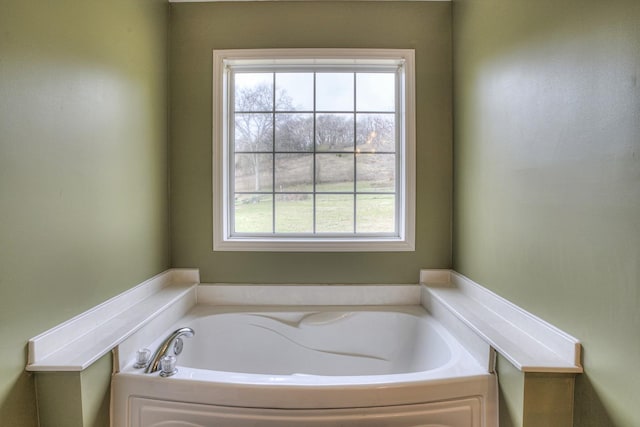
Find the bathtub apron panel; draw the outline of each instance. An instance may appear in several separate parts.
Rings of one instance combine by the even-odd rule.
[[[445,402],[377,408],[328,409],[320,410],[288,410],[241,408],[234,408],[176,402],[170,402],[139,398],[132,398],[130,427],[183,427],[187,425],[191,427],[281,427],[329,427],[333,426],[354,427],[481,427],[481,402],[479,398],[471,398]]]

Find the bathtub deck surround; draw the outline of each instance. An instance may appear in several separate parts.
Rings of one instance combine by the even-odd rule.
[[[189,306],[195,303],[195,289],[199,279],[199,271],[195,269],[171,269],[157,275],[121,294],[29,340],[28,347],[28,363],[25,370],[34,372],[57,371],[83,371],[96,361],[111,351],[142,327],[171,308],[182,305],[187,301]]]
[[[475,340],[480,339],[497,350],[497,369],[498,379],[504,373],[521,383],[519,397],[510,396],[510,400],[519,400],[522,418],[510,420],[521,425],[551,425],[561,427],[573,427],[573,419],[575,375],[583,372],[581,361],[581,345],[579,340],[495,294],[464,276],[450,270],[423,270],[420,275],[423,286],[422,305],[433,314],[453,333],[469,347],[477,345]]]
[[[550,324],[502,298],[462,275],[450,270],[422,270],[421,275],[421,282],[424,286],[421,304],[431,312],[441,312],[444,308],[486,342],[520,371],[525,372],[582,374],[580,341]],[[446,324],[453,329],[457,329],[449,320],[448,315]]]
[[[510,366],[523,375],[524,407],[538,420],[560,414],[561,425],[570,425],[574,375],[581,372],[579,341],[455,272],[448,270],[421,270],[421,283],[413,285],[264,285],[200,284],[198,270],[177,269],[169,270],[30,340],[27,370],[36,372],[36,377],[46,375],[40,383],[48,385],[38,393],[54,393],[55,374],[80,375],[111,352],[114,373],[127,371],[135,358],[136,351],[161,339],[182,319],[198,307],[213,307],[217,310],[232,313],[251,311],[268,311],[277,305],[290,310],[313,307],[317,312],[334,311],[350,306],[356,311],[366,309],[423,310],[459,342],[464,343],[464,352],[470,356],[474,366],[491,379],[497,360]],[[531,396],[541,396],[547,392],[555,394],[554,406],[545,406]],[[167,379],[146,377],[153,383]]]

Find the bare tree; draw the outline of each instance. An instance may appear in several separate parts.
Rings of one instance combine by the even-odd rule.
[[[354,135],[353,114],[318,114],[316,121],[316,144],[319,151],[352,151],[354,147]]]
[[[307,152],[313,151],[314,138],[313,137],[313,114],[287,113],[283,113],[276,116],[276,146],[279,151],[284,151]]]
[[[246,156],[236,157],[236,167],[242,169],[242,159],[249,159],[250,164],[248,169],[254,174],[254,191],[261,191],[261,165],[266,156],[260,154],[271,152],[273,143],[273,119],[274,99],[272,86],[267,84],[260,84],[250,87],[243,87],[236,91],[235,96],[235,152],[246,153]],[[276,109],[281,110],[290,108],[291,100],[285,93],[281,92],[277,98]]]

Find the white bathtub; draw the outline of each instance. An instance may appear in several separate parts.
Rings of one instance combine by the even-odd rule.
[[[195,329],[196,337],[184,339],[184,351],[178,358],[178,374],[163,379],[157,374],[146,374],[132,367],[134,355],[119,355],[132,361],[113,377],[112,398],[112,426],[120,427],[222,426],[226,427],[345,426],[419,426],[492,427],[497,425],[496,378],[483,367],[438,323],[420,306],[339,307],[218,307],[199,305],[148,347],[154,349],[174,329],[187,326]]]

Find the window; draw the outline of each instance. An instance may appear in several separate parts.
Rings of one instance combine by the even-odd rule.
[[[266,50],[214,50],[214,130],[214,250],[303,251],[394,251],[414,249],[415,147],[413,50],[328,49],[270,49]]]

